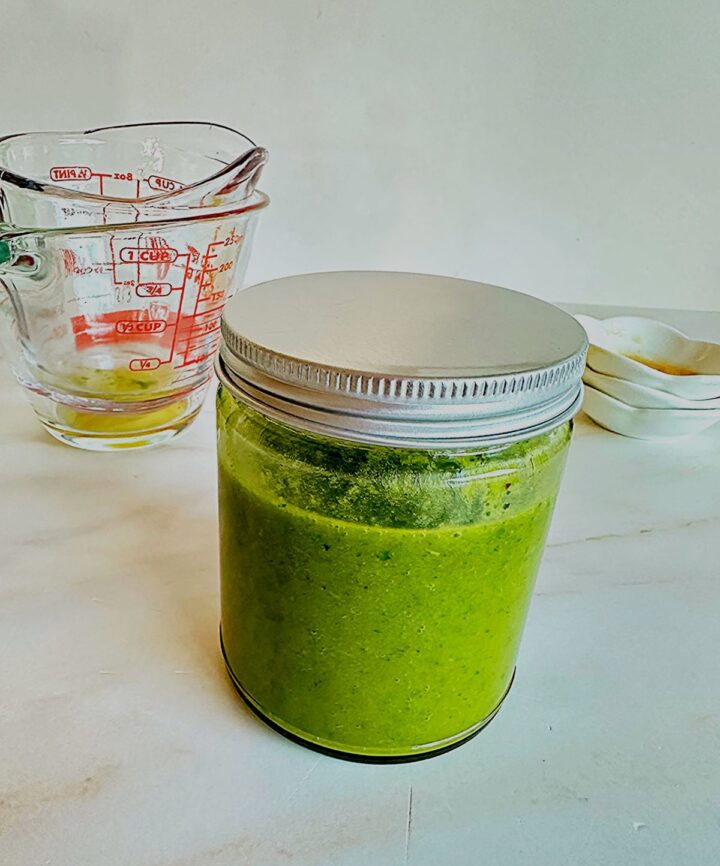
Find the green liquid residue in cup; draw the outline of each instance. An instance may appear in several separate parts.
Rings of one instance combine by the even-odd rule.
[[[83,409],[62,405],[58,409],[58,419],[72,431],[100,435],[119,435],[140,433],[169,427],[184,415],[187,409],[187,400],[183,398],[154,408],[144,408],[135,412],[129,404],[162,398],[167,395],[173,374],[172,368],[163,367],[153,371],[132,371],[126,368],[97,369],[93,368],[79,368],[63,376],[63,387],[71,390],[83,397],[89,397],[101,402],[120,404],[118,410],[112,411],[103,408]]]

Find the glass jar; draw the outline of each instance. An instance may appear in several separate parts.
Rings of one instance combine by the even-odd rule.
[[[256,713],[283,733],[317,749],[363,760],[407,760],[443,751],[468,739],[493,719],[512,683],[519,644],[564,465],[579,392],[577,367],[584,355],[584,338],[568,323],[576,343],[565,373],[563,410],[529,429],[516,422],[529,407],[515,404],[513,429],[489,433],[491,400],[480,413],[477,396],[459,414],[446,404],[423,407],[420,419],[405,402],[372,400],[334,388],[298,386],[298,368],[288,372],[286,351],[271,350],[281,361],[270,377],[255,340],[239,340],[232,319],[234,308],[245,333],[253,329],[252,289],[231,303],[226,319],[217,405],[221,558],[222,640],[227,667],[241,695]],[[315,275],[312,286],[343,284],[343,275]],[[277,282],[255,289],[270,296],[259,304],[271,303]],[[352,411],[372,402],[362,417]],[[277,319],[278,297],[270,304]]]

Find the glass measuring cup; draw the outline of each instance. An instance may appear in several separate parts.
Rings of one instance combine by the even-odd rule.
[[[214,124],[187,122],[116,126],[82,132],[21,134],[0,138],[0,334],[7,355],[42,424],[55,438],[89,450],[140,447],[166,441],[186,427],[199,411],[210,380],[224,302],[237,290],[244,276],[257,217],[270,200],[255,188],[268,153],[239,132]]]

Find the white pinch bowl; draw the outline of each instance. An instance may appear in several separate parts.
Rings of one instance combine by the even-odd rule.
[[[585,328],[591,345],[588,354],[588,365],[593,371],[625,380],[690,400],[706,400],[720,397],[720,344],[693,340],[675,328],[655,320],[638,317],[616,317],[603,320],[577,314],[576,319]],[[631,358],[627,355],[639,356],[651,362],[684,367],[693,371],[691,375],[679,375],[663,372]]]
[[[720,420],[720,409],[699,411],[693,409],[639,408],[629,405],[586,385],[583,408],[588,416],[601,426],[625,436],[641,439],[673,439],[698,434]]]
[[[584,372],[583,382],[599,391],[636,408],[657,409],[686,409],[700,412],[720,409],[720,397],[702,400],[691,400],[626,380],[617,378],[596,372],[588,367]]]

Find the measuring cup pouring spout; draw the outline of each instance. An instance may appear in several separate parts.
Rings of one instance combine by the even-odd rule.
[[[155,201],[171,207],[215,207],[221,200],[226,202],[230,198],[235,201],[243,201],[254,192],[265,164],[268,158],[268,151],[260,147],[253,147],[228,166],[205,180],[171,192],[163,197],[158,197]]]
[[[224,302],[241,286],[258,217],[270,200],[256,188],[269,154],[235,129],[207,123],[183,122],[108,127],[81,132],[31,133],[0,138],[0,334],[17,376],[46,428],[64,442],[96,450],[153,444],[173,436],[196,416],[209,383]]]

